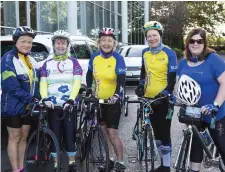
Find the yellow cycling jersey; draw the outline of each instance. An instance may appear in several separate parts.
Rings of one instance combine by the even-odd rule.
[[[175,72],[177,67],[176,56],[175,52],[170,49],[171,48],[165,47],[161,50],[161,51],[155,54],[151,53],[148,48],[144,49],[142,53],[142,63],[145,67],[145,74],[146,72],[145,79],[145,92],[144,96],[146,97],[153,98],[166,88],[168,84],[168,72]]]
[[[88,70],[92,71],[94,79],[93,88],[96,96],[100,99],[107,99],[114,95],[116,89],[117,83],[117,75],[121,74],[125,74],[126,70],[125,64],[124,60],[122,56],[116,52],[113,52],[112,56],[107,58],[105,58],[99,53],[101,52],[96,52],[98,53],[93,54],[89,62],[89,65]]]

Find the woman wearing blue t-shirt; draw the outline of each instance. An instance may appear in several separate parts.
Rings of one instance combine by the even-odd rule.
[[[194,80],[200,85],[201,89],[201,97],[197,105],[201,107],[201,111],[204,115],[203,126],[208,126],[211,135],[218,149],[224,163],[225,163],[225,101],[225,60],[216,54],[214,50],[209,48],[207,42],[206,33],[203,29],[199,28],[197,29],[193,29],[188,35],[186,40],[185,49],[185,57],[180,63],[178,67],[177,73],[177,77],[180,78],[184,74],[190,77]],[[201,167],[201,163],[203,159],[203,149],[200,142],[193,136],[193,139],[190,158],[191,164],[190,168],[192,172],[196,172],[200,171]],[[213,109],[218,109],[218,113],[216,115],[215,125],[215,129],[210,128],[211,118],[211,113]]]

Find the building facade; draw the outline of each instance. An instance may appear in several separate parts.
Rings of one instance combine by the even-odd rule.
[[[67,30],[73,35],[86,35],[93,39],[97,38],[99,28],[106,27],[111,27],[115,29],[118,41],[124,44],[144,44],[144,38],[141,29],[144,23],[144,20],[148,20],[148,10],[145,6],[149,7],[148,2],[134,1],[71,1],[1,1],[1,31],[5,34],[13,34],[9,29],[3,29],[2,26],[7,27],[12,27],[14,28],[20,25],[26,25],[31,27],[35,30],[43,32],[49,32],[51,33],[58,29]]]

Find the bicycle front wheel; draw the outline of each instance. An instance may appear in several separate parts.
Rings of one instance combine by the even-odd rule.
[[[145,162],[146,172],[149,172],[149,170],[154,171],[155,162],[154,158],[155,160],[154,144],[154,140],[152,132],[152,130],[149,124],[148,123],[145,127],[144,138],[144,146],[145,158]],[[150,169],[148,164],[150,161],[150,165],[151,167]]]
[[[101,166],[105,166],[105,171],[108,172],[109,170],[109,157],[108,146],[106,138],[101,127],[99,126],[91,129],[89,135],[88,139],[88,143],[86,155],[86,172],[99,172],[99,167]]]
[[[53,171],[54,167],[54,163],[53,159],[51,155],[51,146],[55,145],[57,157],[57,168],[56,172],[60,172],[60,149],[58,141],[55,135],[50,129],[44,127],[39,130],[40,131],[37,130],[31,135],[27,143],[27,144],[24,157],[24,165],[26,172],[32,172],[36,170],[39,171],[43,170],[44,171]]]

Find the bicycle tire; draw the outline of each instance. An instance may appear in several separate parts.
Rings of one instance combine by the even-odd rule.
[[[49,129],[45,127],[39,129],[40,131],[39,143],[37,144],[37,131],[39,130],[37,130],[33,132],[28,140],[27,145],[25,150],[24,159],[24,167],[26,172],[33,171],[28,169],[29,164],[33,164],[37,165],[34,167],[40,167],[40,168],[44,165],[48,164],[51,162],[53,162],[53,167],[54,169],[54,164],[53,159],[51,155],[51,149],[50,151],[51,145],[52,144],[54,144],[56,149],[57,159],[57,168],[56,172],[59,172],[60,170],[61,165],[60,156],[60,149],[58,141],[54,133]],[[33,145],[35,148],[38,144],[38,153],[40,156],[33,154],[30,157],[30,153],[29,150],[32,150]],[[49,142],[52,141],[54,142]],[[34,143],[35,145],[32,144]],[[44,158],[43,156],[44,153]],[[28,159],[31,158],[30,160]]]
[[[219,169],[222,171],[220,172],[225,172],[225,163],[224,165],[223,161],[221,157],[219,163]]]
[[[183,167],[185,164],[187,156],[186,158],[185,155],[188,149],[187,148],[189,140],[189,135],[187,134],[185,134],[183,140],[182,145],[180,149],[180,154],[179,152],[177,166],[175,167],[176,171],[177,172],[185,172],[185,168],[184,170]]]
[[[142,161],[143,159],[144,154],[144,150],[143,146],[144,148],[143,141],[143,135],[141,133],[142,124],[142,120],[140,116],[140,109],[138,106],[137,113],[137,121],[136,132],[137,140],[136,138],[137,142],[137,160]]]
[[[151,171],[152,172],[154,172],[155,161],[154,160],[155,153],[154,152],[154,140],[152,132],[152,129],[151,129],[149,124],[148,123],[145,127],[144,138],[144,144],[145,160],[145,164],[146,172],[149,172],[150,169],[148,165],[149,159],[150,157]],[[148,159],[148,155],[150,155],[149,157]],[[149,144],[148,142],[149,140]]]
[[[91,129],[88,137],[86,157],[86,172],[97,172],[99,171],[98,167],[101,165],[105,165],[105,171],[108,172],[109,170],[109,153],[107,141],[103,131],[101,127],[99,126],[95,126],[97,127],[91,128]],[[95,154],[93,153],[97,153],[97,157]],[[91,168],[92,167],[94,168]]]
[[[80,135],[77,138],[77,147],[80,159],[80,162],[83,162],[84,161],[86,156],[87,142],[87,123],[85,120],[84,127],[80,129],[77,133],[77,135]]]

